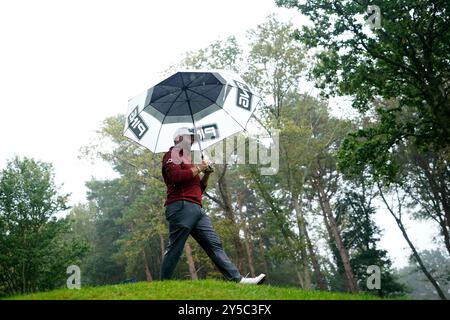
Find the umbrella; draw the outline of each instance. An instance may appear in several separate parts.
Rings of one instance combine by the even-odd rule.
[[[246,130],[246,126],[261,100],[247,84],[237,75],[225,71],[217,70],[204,71],[197,70],[193,71],[180,71],[163,80],[143,93],[129,100],[127,116],[123,134],[127,137],[150,150],[153,154],[168,151],[173,144],[173,135],[178,127],[188,127],[199,137],[198,142],[192,146],[192,150],[202,150],[236,133]]]

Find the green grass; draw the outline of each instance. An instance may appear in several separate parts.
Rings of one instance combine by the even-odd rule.
[[[74,290],[64,289],[21,296],[8,297],[7,299],[25,300],[59,300],[70,299],[93,300],[118,300],[122,299],[137,300],[249,300],[255,299],[258,300],[371,300],[379,298],[373,296],[360,294],[356,295],[341,293],[307,290],[303,290],[292,287],[282,287],[266,285],[254,286],[239,284],[231,282],[212,280],[201,280],[199,281],[168,281],[142,282],[138,283],[93,287],[85,287],[78,290]]]

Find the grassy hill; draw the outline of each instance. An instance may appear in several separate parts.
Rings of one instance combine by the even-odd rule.
[[[54,300],[71,299],[94,300],[114,300],[119,299],[142,300],[223,300],[337,300],[368,300],[377,299],[377,297],[366,295],[356,295],[341,293],[302,290],[297,288],[272,286],[268,285],[254,286],[245,285],[222,281],[212,280],[201,280],[199,281],[158,281],[95,287],[85,287],[78,290],[74,290],[64,289],[21,296],[9,297],[9,299],[33,299]]]

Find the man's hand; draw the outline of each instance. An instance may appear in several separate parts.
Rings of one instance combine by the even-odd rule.
[[[205,174],[209,174],[213,172],[214,172],[214,166],[213,168],[212,164],[208,164],[207,168],[204,170]]]
[[[202,172],[206,170],[208,166],[209,166],[207,161],[203,160],[202,161],[198,166]]]
[[[192,168],[193,175],[195,176],[199,174],[201,173],[199,172],[204,172],[208,166],[208,163],[204,160],[202,160],[202,162],[200,164],[196,165],[193,167]]]
[[[202,194],[203,194],[208,184],[209,177],[212,172],[214,171],[214,169],[210,163],[204,171],[204,174],[200,182]]]

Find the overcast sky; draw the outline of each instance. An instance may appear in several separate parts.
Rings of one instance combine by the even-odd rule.
[[[85,201],[85,182],[92,177],[101,178],[110,177],[112,172],[102,165],[94,165],[78,159],[79,149],[95,138],[95,132],[106,117],[126,112],[128,99],[140,93],[159,79],[161,73],[171,65],[179,61],[186,51],[201,49],[217,39],[233,35],[243,39],[247,30],[255,27],[271,13],[277,13],[282,20],[292,19],[293,24],[301,24],[300,18],[294,10],[276,8],[273,0],[229,0],[225,1],[205,0],[149,1],[125,0],[27,1],[0,1],[0,169],[13,155],[26,156],[54,163],[57,184],[64,183],[63,191],[72,193],[71,204]],[[396,265],[400,266],[406,263],[406,244],[387,213],[380,210],[377,220],[382,228],[387,229],[380,245],[388,249]],[[429,224],[412,224],[411,235],[417,242],[420,249],[431,247],[431,235],[435,232]]]

